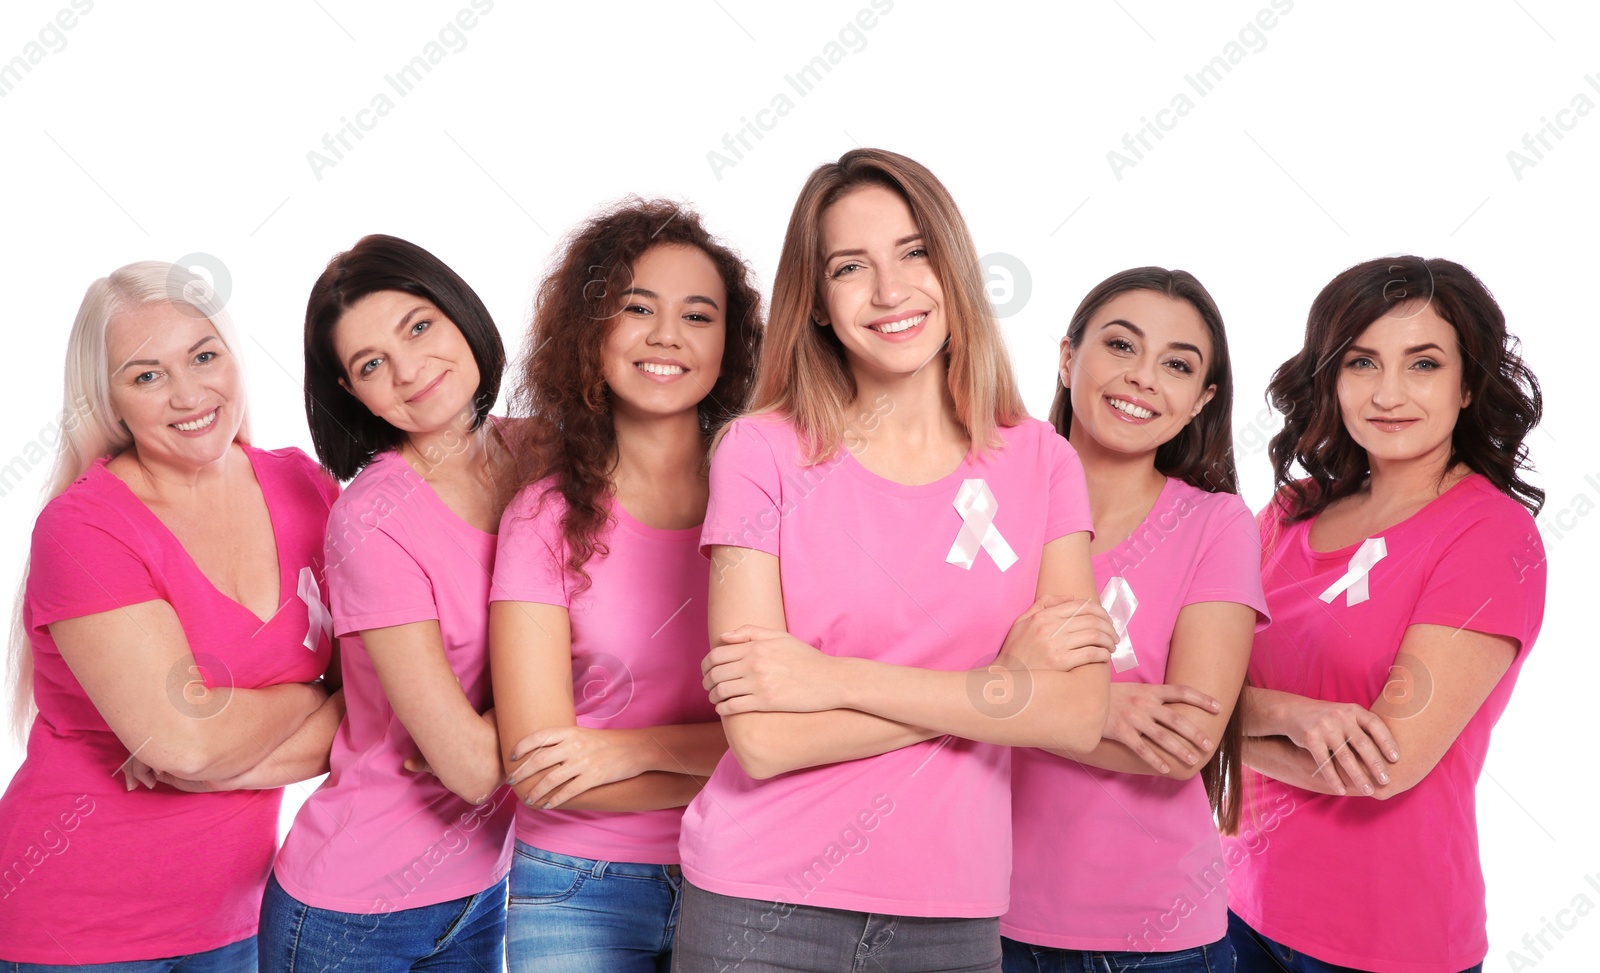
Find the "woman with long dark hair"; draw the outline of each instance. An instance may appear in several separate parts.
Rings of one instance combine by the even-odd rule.
[[[741,258],[708,234],[696,213],[669,201],[633,199],[596,216],[572,233],[540,288],[515,399],[527,421],[520,454],[529,460],[523,487],[502,517],[490,607],[492,670],[505,765],[519,796],[507,929],[507,963],[513,973],[663,970],[671,959],[681,888],[677,839],[683,811],[727,749],[726,737],[700,684],[699,660],[705,653],[708,572],[698,546],[708,493],[707,450],[714,431],[744,406],[763,336],[760,297]]]
[[[1011,910],[1002,918],[1007,973],[1041,973],[1105,961],[1113,969],[1151,968],[1180,973],[1231,971],[1222,852],[1213,813],[1227,831],[1239,820],[1239,697],[1257,618],[1263,615],[1258,528],[1238,492],[1231,437],[1232,375],[1222,317],[1206,288],[1189,273],[1144,266],[1113,275],[1094,287],[1078,306],[1062,342],[1059,382],[1050,421],[1082,460],[1094,519],[1093,566],[1102,597],[1124,636],[1112,658],[1111,708],[1105,733],[1093,748],[1076,751],[1020,749],[1013,754],[1013,853]]]
[[[1268,395],[1286,421],[1270,446],[1280,492],[1260,518],[1264,545],[1263,582],[1274,624],[1254,642],[1245,699],[1245,817],[1270,811],[1277,822],[1267,841],[1231,844],[1230,929],[1242,970],[1309,971],[1350,968],[1397,973],[1453,973],[1480,965],[1488,947],[1474,795],[1493,727],[1505,707],[1542,622],[1547,569],[1534,518],[1544,493],[1526,481],[1526,437],[1541,416],[1539,384],[1518,356],[1500,307],[1476,276],[1452,261],[1404,256],[1365,261],[1337,275],[1311,304],[1303,348],[1276,371]]]

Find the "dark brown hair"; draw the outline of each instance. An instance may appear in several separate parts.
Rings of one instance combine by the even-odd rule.
[[[1455,423],[1446,471],[1460,463],[1489,480],[1499,489],[1536,514],[1544,503],[1544,491],[1524,481],[1520,472],[1531,469],[1525,439],[1542,415],[1542,399],[1537,379],[1519,357],[1519,342],[1507,332],[1504,314],[1487,288],[1466,268],[1452,261],[1406,256],[1383,257],[1349,267],[1325,286],[1311,305],[1302,349],[1277,369],[1267,390],[1268,402],[1285,417],[1285,425],[1271,440],[1269,451],[1286,523],[1312,518],[1330,504],[1361,489],[1371,471],[1367,454],[1346,431],[1337,397],[1339,362],[1345,348],[1375,321],[1398,308],[1429,307],[1453,326],[1463,358],[1463,390],[1471,396]],[[1292,475],[1296,464],[1306,473],[1303,481]]]
[[[1090,319],[1113,298],[1130,291],[1147,290],[1188,303],[1198,313],[1207,330],[1212,348],[1203,384],[1216,388],[1214,396],[1177,436],[1157,448],[1154,464],[1157,471],[1208,492],[1239,493],[1232,444],[1232,372],[1223,320],[1213,297],[1191,273],[1147,265],[1115,273],[1093,287],[1080,303],[1069,324],[1066,339],[1071,349],[1080,347]],[[1241,804],[1244,693],[1240,693],[1214,754],[1200,772],[1211,807],[1224,835],[1237,831]],[[1049,413],[1049,420],[1060,436],[1070,438],[1072,411],[1069,391],[1057,377],[1057,392]]]
[[[513,401],[514,412],[531,418],[522,424],[520,486],[552,476],[566,506],[561,525],[569,553],[566,568],[578,578],[579,590],[589,585],[584,566],[593,555],[607,553],[597,538],[606,526],[617,444],[611,413],[611,393],[603,377],[602,345],[613,318],[620,312],[637,261],[654,246],[669,245],[696,247],[712,260],[726,289],[725,346],[718,380],[698,406],[701,431],[708,445],[716,429],[743,410],[755,374],[763,336],[761,298],[741,257],[707,233],[697,214],[677,202],[630,197],[578,226],[565,242],[538,291]]]
[[[341,481],[351,479],[378,453],[404,443],[407,434],[374,414],[339,382],[348,376],[333,347],[333,333],[344,312],[367,295],[391,289],[427,299],[455,324],[468,345],[481,375],[473,401],[475,431],[481,424],[496,400],[506,358],[500,336],[488,309],[473,289],[439,258],[416,244],[391,236],[372,233],[332,259],[313,286],[307,304],[304,331],[304,404],[314,446],[320,463]]]

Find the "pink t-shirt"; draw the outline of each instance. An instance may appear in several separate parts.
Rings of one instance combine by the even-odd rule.
[[[1225,935],[1227,899],[1221,846],[1201,777],[1185,781],[1098,769],[1030,748],[1013,753],[1013,860],[1011,909],[1000,922],[1003,935],[1030,944],[1077,950],[1176,951],[1212,943]],[[1220,601],[1248,605],[1264,617],[1258,528],[1247,506],[1237,494],[1207,492],[1170,477],[1145,521],[1121,545],[1093,557],[1093,569],[1100,588],[1119,577],[1138,601],[1127,624],[1136,664],[1112,675],[1114,682],[1165,683],[1170,641],[1183,606]]]
[[[482,713],[491,700],[487,645],[487,600],[497,538],[461,520],[396,451],[377,455],[349,485],[329,516],[325,546],[334,631],[340,637],[347,713],[333,741],[328,778],[300,809],[279,854],[273,874],[295,899],[318,908],[357,914],[386,914],[476,894],[498,882],[509,871],[514,800],[504,786],[479,807],[451,793],[433,774],[408,772],[402,763],[420,751],[388,702],[360,632],[432,619],[438,622],[447,659],[471,705]]]
[[[932,669],[963,670],[991,663],[1015,619],[1033,603],[1042,549],[1049,540],[1092,528],[1082,467],[1069,444],[1037,419],[999,430],[1004,446],[964,460],[952,474],[926,485],[902,485],[868,472],[845,447],[828,460],[808,467],[790,424],[766,415],[734,421],[714,454],[703,544],[749,548],[778,556],[787,625],[792,636],[827,653]],[[746,775],[730,751],[685,814],[680,847],[685,875],[697,886],[722,895],[905,916],[990,917],[1006,912],[1011,855],[1009,748],[946,736],[872,757],[798,770],[758,782]],[[990,532],[976,508],[964,517],[955,503],[985,486],[997,503]],[[967,568],[949,560],[965,526],[988,540]]]
[[[584,566],[592,585],[574,595],[579,579],[564,571],[568,550],[560,526],[566,504],[549,479],[523,489],[503,516],[491,600],[529,602],[567,607],[570,621],[574,702],[579,726],[609,729],[715,722],[719,719],[703,687],[699,662],[708,650],[706,597],[710,571],[699,552],[700,528],[658,529],[640,523],[613,501],[610,526],[599,538],[608,553],[592,557]],[[602,860],[675,865],[682,808],[632,812],[533,809],[518,803],[516,835],[530,845],[557,853]],[[536,512],[541,494],[548,498]]]
[[[1546,581],[1543,545],[1531,515],[1480,475],[1470,475],[1408,519],[1382,533],[1386,554],[1365,574],[1365,601],[1347,570],[1374,541],[1320,553],[1308,546],[1309,520],[1279,528],[1270,505],[1262,514],[1264,588],[1275,623],[1255,641],[1250,668],[1250,684],[1315,698],[1370,706],[1383,692],[1407,627],[1418,624],[1442,625],[1513,638],[1521,646],[1510,668],[1430,773],[1413,788],[1386,801],[1316,794],[1245,771],[1245,810],[1240,838],[1225,840],[1232,910],[1264,935],[1326,962],[1386,973],[1453,973],[1482,961],[1487,953],[1485,892],[1478,851],[1475,791],[1494,725],[1504,709],[1542,621]],[[1404,685],[1423,707],[1428,691],[1424,675]]]
[[[58,650],[47,625],[159,599],[173,606],[196,662],[196,672],[169,673],[174,705],[183,706],[183,685],[197,675],[208,685],[256,688],[317,679],[329,665],[333,643],[319,627],[307,648],[313,628],[299,580],[304,569],[321,582],[323,526],[339,487],[299,449],[265,450],[245,447],[270,514],[279,563],[279,610],[265,621],[215,588],[164,524],[100,460],[42,511],[34,527],[23,612],[35,659],[34,697],[40,709],[29,734],[25,760],[0,801],[0,954],[7,962],[85,964],[151,959],[214,949],[253,936],[276,839],[280,797],[278,790],[190,794],[162,785],[127,792],[120,769],[130,754],[90,701]]]

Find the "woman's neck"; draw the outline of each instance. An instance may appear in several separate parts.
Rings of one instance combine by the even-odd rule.
[[[1371,463],[1368,481],[1363,491],[1367,505],[1376,510],[1417,510],[1442,494],[1471,471],[1462,464],[1450,465],[1451,448],[1448,442],[1430,455],[1401,461],[1377,461]]]
[[[471,428],[476,413],[468,409],[446,426],[436,430],[409,433],[397,451],[425,481],[448,479],[466,473],[474,474],[482,469],[489,451],[488,443],[492,422],[486,417],[476,430]]]
[[[1091,515],[1096,534],[1092,547],[1096,552],[1114,547],[1144,521],[1157,501],[1168,479],[1155,467],[1155,450],[1141,453],[1126,453],[1106,449],[1099,442],[1075,425],[1069,440],[1082,465],[1087,486]]]
[[[108,462],[108,468],[128,485],[136,495],[147,502],[168,503],[181,503],[187,498],[203,496],[226,486],[228,468],[237,444],[231,444],[217,460],[197,466],[177,465],[140,453],[136,443]]]
[[[613,414],[617,454],[612,480],[620,494],[627,485],[646,484],[666,487],[704,479],[705,446],[696,409],[668,417],[639,416],[618,412]]]
[[[949,391],[944,353],[940,351],[915,373],[887,377],[859,369],[854,371],[856,397],[849,406],[844,428],[848,439],[870,447],[876,442],[898,449],[931,451],[958,444],[964,453],[969,444],[957,418]]]

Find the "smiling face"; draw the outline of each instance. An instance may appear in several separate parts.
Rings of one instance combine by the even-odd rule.
[[[1215,394],[1215,386],[1204,381],[1213,355],[1212,341],[1200,313],[1186,301],[1148,290],[1131,290],[1112,297],[1090,317],[1076,350],[1062,341],[1060,375],[1071,396],[1072,418],[1070,441],[1080,453],[1092,453],[1094,447],[1119,453],[1154,453],[1158,447],[1177,436]]]
[[[1403,305],[1369,325],[1342,353],[1336,393],[1345,429],[1368,454],[1369,463],[1419,461],[1444,467],[1450,458],[1452,434],[1460,412],[1471,399],[1465,392],[1463,362],[1455,329],[1429,306]]]
[[[896,192],[873,184],[848,193],[824,210],[821,221],[823,306],[817,323],[834,328],[853,371],[868,370],[886,378],[913,374],[941,350],[950,332],[943,311],[943,290],[928,255],[924,239],[907,204]]]
[[[473,419],[473,399],[480,382],[480,372],[470,347],[457,326],[426,298],[399,291],[377,291],[356,301],[341,316],[331,335],[334,352],[346,371],[339,383],[375,415],[406,433],[432,433]]]
[[[664,417],[693,412],[718,381],[725,343],[726,288],[713,260],[696,246],[658,245],[642,254],[632,268],[632,284],[622,295],[623,307],[609,322],[601,350],[603,376],[613,395],[613,409],[621,415]]]
[[[198,468],[225,456],[243,421],[243,388],[237,363],[210,320],[191,309],[164,302],[139,306],[118,312],[109,320],[106,331],[107,360],[110,364],[110,400],[114,416],[126,426],[143,461],[160,461],[187,468]]]

